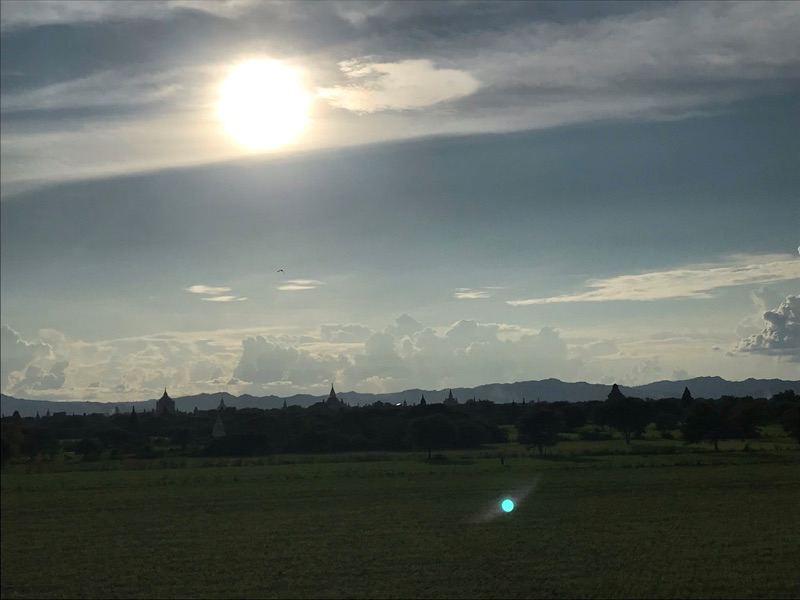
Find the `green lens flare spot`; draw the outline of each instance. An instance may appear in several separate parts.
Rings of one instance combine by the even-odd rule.
[[[500,505],[502,510],[507,513],[513,511],[514,507],[514,503],[511,499],[507,498],[503,499]]]

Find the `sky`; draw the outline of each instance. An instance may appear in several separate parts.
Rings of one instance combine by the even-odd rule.
[[[133,401],[206,392],[283,396],[353,391],[373,393],[546,379],[629,385],[704,376],[800,380],[800,2],[271,2],[267,1],[1,2],[0,10],[1,391],[17,397],[53,400]],[[248,76],[231,110],[222,110],[233,73],[255,63],[282,75]]]

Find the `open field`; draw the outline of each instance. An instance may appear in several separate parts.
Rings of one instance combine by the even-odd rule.
[[[539,597],[724,597],[775,598],[800,597],[800,510],[800,453],[786,441],[743,453],[740,447],[717,453],[702,447],[658,451],[652,442],[635,443],[628,454],[616,454],[585,442],[560,443],[551,459],[536,458],[515,445],[507,445],[505,466],[490,452],[448,452],[446,460],[427,462],[420,453],[327,457],[274,457],[270,459],[85,464],[96,470],[38,473],[9,470],[2,477],[2,597],[164,598],[169,597],[235,598],[382,597],[470,598]],[[505,494],[521,499],[514,513],[500,514],[496,506]],[[534,490],[523,499],[521,491],[532,486]]]

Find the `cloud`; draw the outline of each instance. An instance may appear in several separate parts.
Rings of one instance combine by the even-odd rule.
[[[150,0],[144,3],[137,0],[124,0],[113,2],[99,2],[95,0],[72,0],[68,2],[61,0],[38,0],[37,2],[4,0],[0,20],[0,29],[4,31],[60,24],[91,23],[134,19],[147,20],[165,19],[178,10],[192,10],[206,13],[223,18],[232,18],[242,14],[262,0],[217,0],[210,2],[203,0]]]
[[[64,385],[66,378],[64,371],[69,364],[69,361],[56,361],[48,371],[34,365],[29,365],[26,370],[23,378],[16,382],[11,389],[12,393],[26,392],[36,390],[55,390],[60,388]]]
[[[220,296],[215,296],[200,298],[204,301],[219,302],[224,302],[243,301],[247,300],[247,297],[241,297],[229,295],[224,295]]]
[[[510,305],[516,306],[576,302],[599,302],[624,300],[637,301],[650,301],[677,298],[709,299],[713,297],[711,291],[720,288],[790,280],[800,278],[800,262],[796,258],[779,255],[733,257],[731,263],[720,265],[693,265],[669,270],[630,275],[625,275],[604,279],[593,279],[586,282],[589,291],[544,298],[537,298],[508,301]]]
[[[51,359],[53,355],[53,350],[51,346],[41,340],[31,342],[24,340],[18,332],[6,325],[1,325],[0,330],[0,389],[10,389],[15,381],[19,381],[19,374],[43,359]],[[30,376],[35,377],[35,370]]]
[[[299,349],[279,344],[260,336],[245,338],[242,342],[242,355],[233,373],[234,378],[246,383],[269,384],[285,382],[300,386],[324,383],[336,379],[336,374],[346,363],[344,358],[329,356],[322,356]]]
[[[378,16],[384,13],[390,7],[391,3],[387,1],[375,2],[374,0],[366,1],[354,1],[338,0],[333,3],[338,16],[352,25],[358,27],[364,25],[370,18]]]
[[[65,81],[21,92],[4,94],[0,98],[0,108],[5,115],[23,111],[39,111],[82,108],[118,107],[132,107],[156,103],[175,97],[182,91],[182,81],[187,74],[183,71],[169,71],[141,74],[119,70],[98,72],[84,78]]]
[[[321,89],[317,92],[334,106],[360,113],[369,113],[391,110],[414,110],[470,95],[477,91],[481,84],[469,73],[461,70],[436,68],[431,61],[426,59],[408,60],[392,63],[377,63],[353,59],[339,63],[340,69],[352,83],[342,86]]]
[[[359,324],[354,324],[324,324],[320,325],[320,337],[326,341],[336,343],[364,343],[374,332],[369,328]]]
[[[796,84],[800,63],[796,32],[800,16],[799,3],[628,3],[631,9],[522,9],[513,3],[479,9],[492,18],[482,19],[455,3],[331,4],[334,8],[318,8],[319,3],[189,0],[177,2],[3,2],[2,29],[7,30],[48,24],[93,23],[130,19],[167,19],[189,10],[232,20],[245,36],[226,54],[224,28],[219,53],[238,57],[242,47],[264,47],[258,37],[275,28],[296,46],[274,39],[274,50],[283,49],[308,75],[309,87],[316,87],[322,99],[345,110],[321,110],[311,134],[281,152],[353,145],[426,136],[517,131],[604,120],[659,120],[714,114],[741,99],[778,93]],[[209,60],[199,52],[197,69],[173,47],[175,55],[155,56],[144,73],[113,63],[104,71],[69,81],[69,71],[37,88],[2,94],[4,117],[2,139],[3,198],[50,183],[206,164],[243,157],[236,143],[220,143],[218,127],[210,120],[211,84],[222,75],[204,71]],[[39,116],[25,123],[22,111],[82,107],[82,118],[71,111],[50,111],[46,130]],[[351,113],[380,113],[372,119],[353,120]],[[4,63],[4,74],[22,69],[22,64]],[[183,24],[175,18],[174,29],[183,40]],[[90,50],[106,61],[101,45]],[[181,60],[181,72],[158,64],[174,65]],[[138,41],[125,42],[135,51]]]
[[[405,313],[397,317],[394,324],[386,327],[385,331],[394,335],[400,339],[407,336],[411,336],[425,329],[424,325],[409,315]]]
[[[782,302],[778,308],[764,312],[762,316],[767,325],[760,333],[752,335],[744,339],[736,346],[735,351],[742,353],[753,353],[773,356],[784,357],[792,362],[800,362],[800,296],[790,295]]]
[[[232,290],[228,287],[214,287],[203,285],[194,285],[184,289],[192,293],[199,294],[221,294]]]
[[[191,286],[185,289],[191,293],[208,295],[200,299],[204,301],[217,302],[225,302],[244,301],[248,298],[232,295],[225,295],[224,292],[228,292],[232,289],[228,287],[213,287],[200,284]]]
[[[277,289],[283,291],[294,291],[312,289],[324,285],[324,282],[310,279],[295,279],[293,280],[289,280],[284,284],[278,287]]]
[[[490,297],[490,293],[487,289],[456,288],[454,291],[454,296],[459,299],[481,299]]]
[[[225,371],[220,365],[212,360],[203,359],[195,363],[190,372],[190,378],[192,382],[205,382],[214,380],[221,377],[225,376]]]

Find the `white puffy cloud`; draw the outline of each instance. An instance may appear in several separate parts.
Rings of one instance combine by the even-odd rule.
[[[258,384],[290,383],[298,386],[313,385],[336,379],[335,375],[346,363],[345,359],[332,356],[323,356],[289,346],[281,345],[260,335],[246,338],[242,342],[242,355],[232,375],[240,381]]]
[[[428,59],[408,60],[391,63],[378,63],[365,60],[353,59],[339,63],[340,68],[351,83],[318,90],[319,95],[335,106],[359,113],[370,113],[389,110],[407,110],[420,109],[449,100],[453,100],[472,94],[479,89],[480,84],[468,71],[437,68]]]
[[[767,323],[761,332],[750,336],[744,339],[736,346],[735,350],[744,353],[752,353],[783,357],[793,362],[800,362],[800,296],[790,295],[775,309],[763,312],[763,320]]]
[[[407,314],[405,313],[397,317],[394,324],[386,327],[385,331],[394,335],[401,339],[406,336],[410,336],[425,329],[424,325]]]
[[[32,366],[36,369],[42,369],[41,361],[53,358],[53,350],[51,346],[41,340],[30,342],[23,339],[20,334],[7,325],[1,325],[0,330],[0,389],[11,389],[19,381],[25,377],[21,374]],[[31,372],[31,376],[35,377],[36,370]]]

